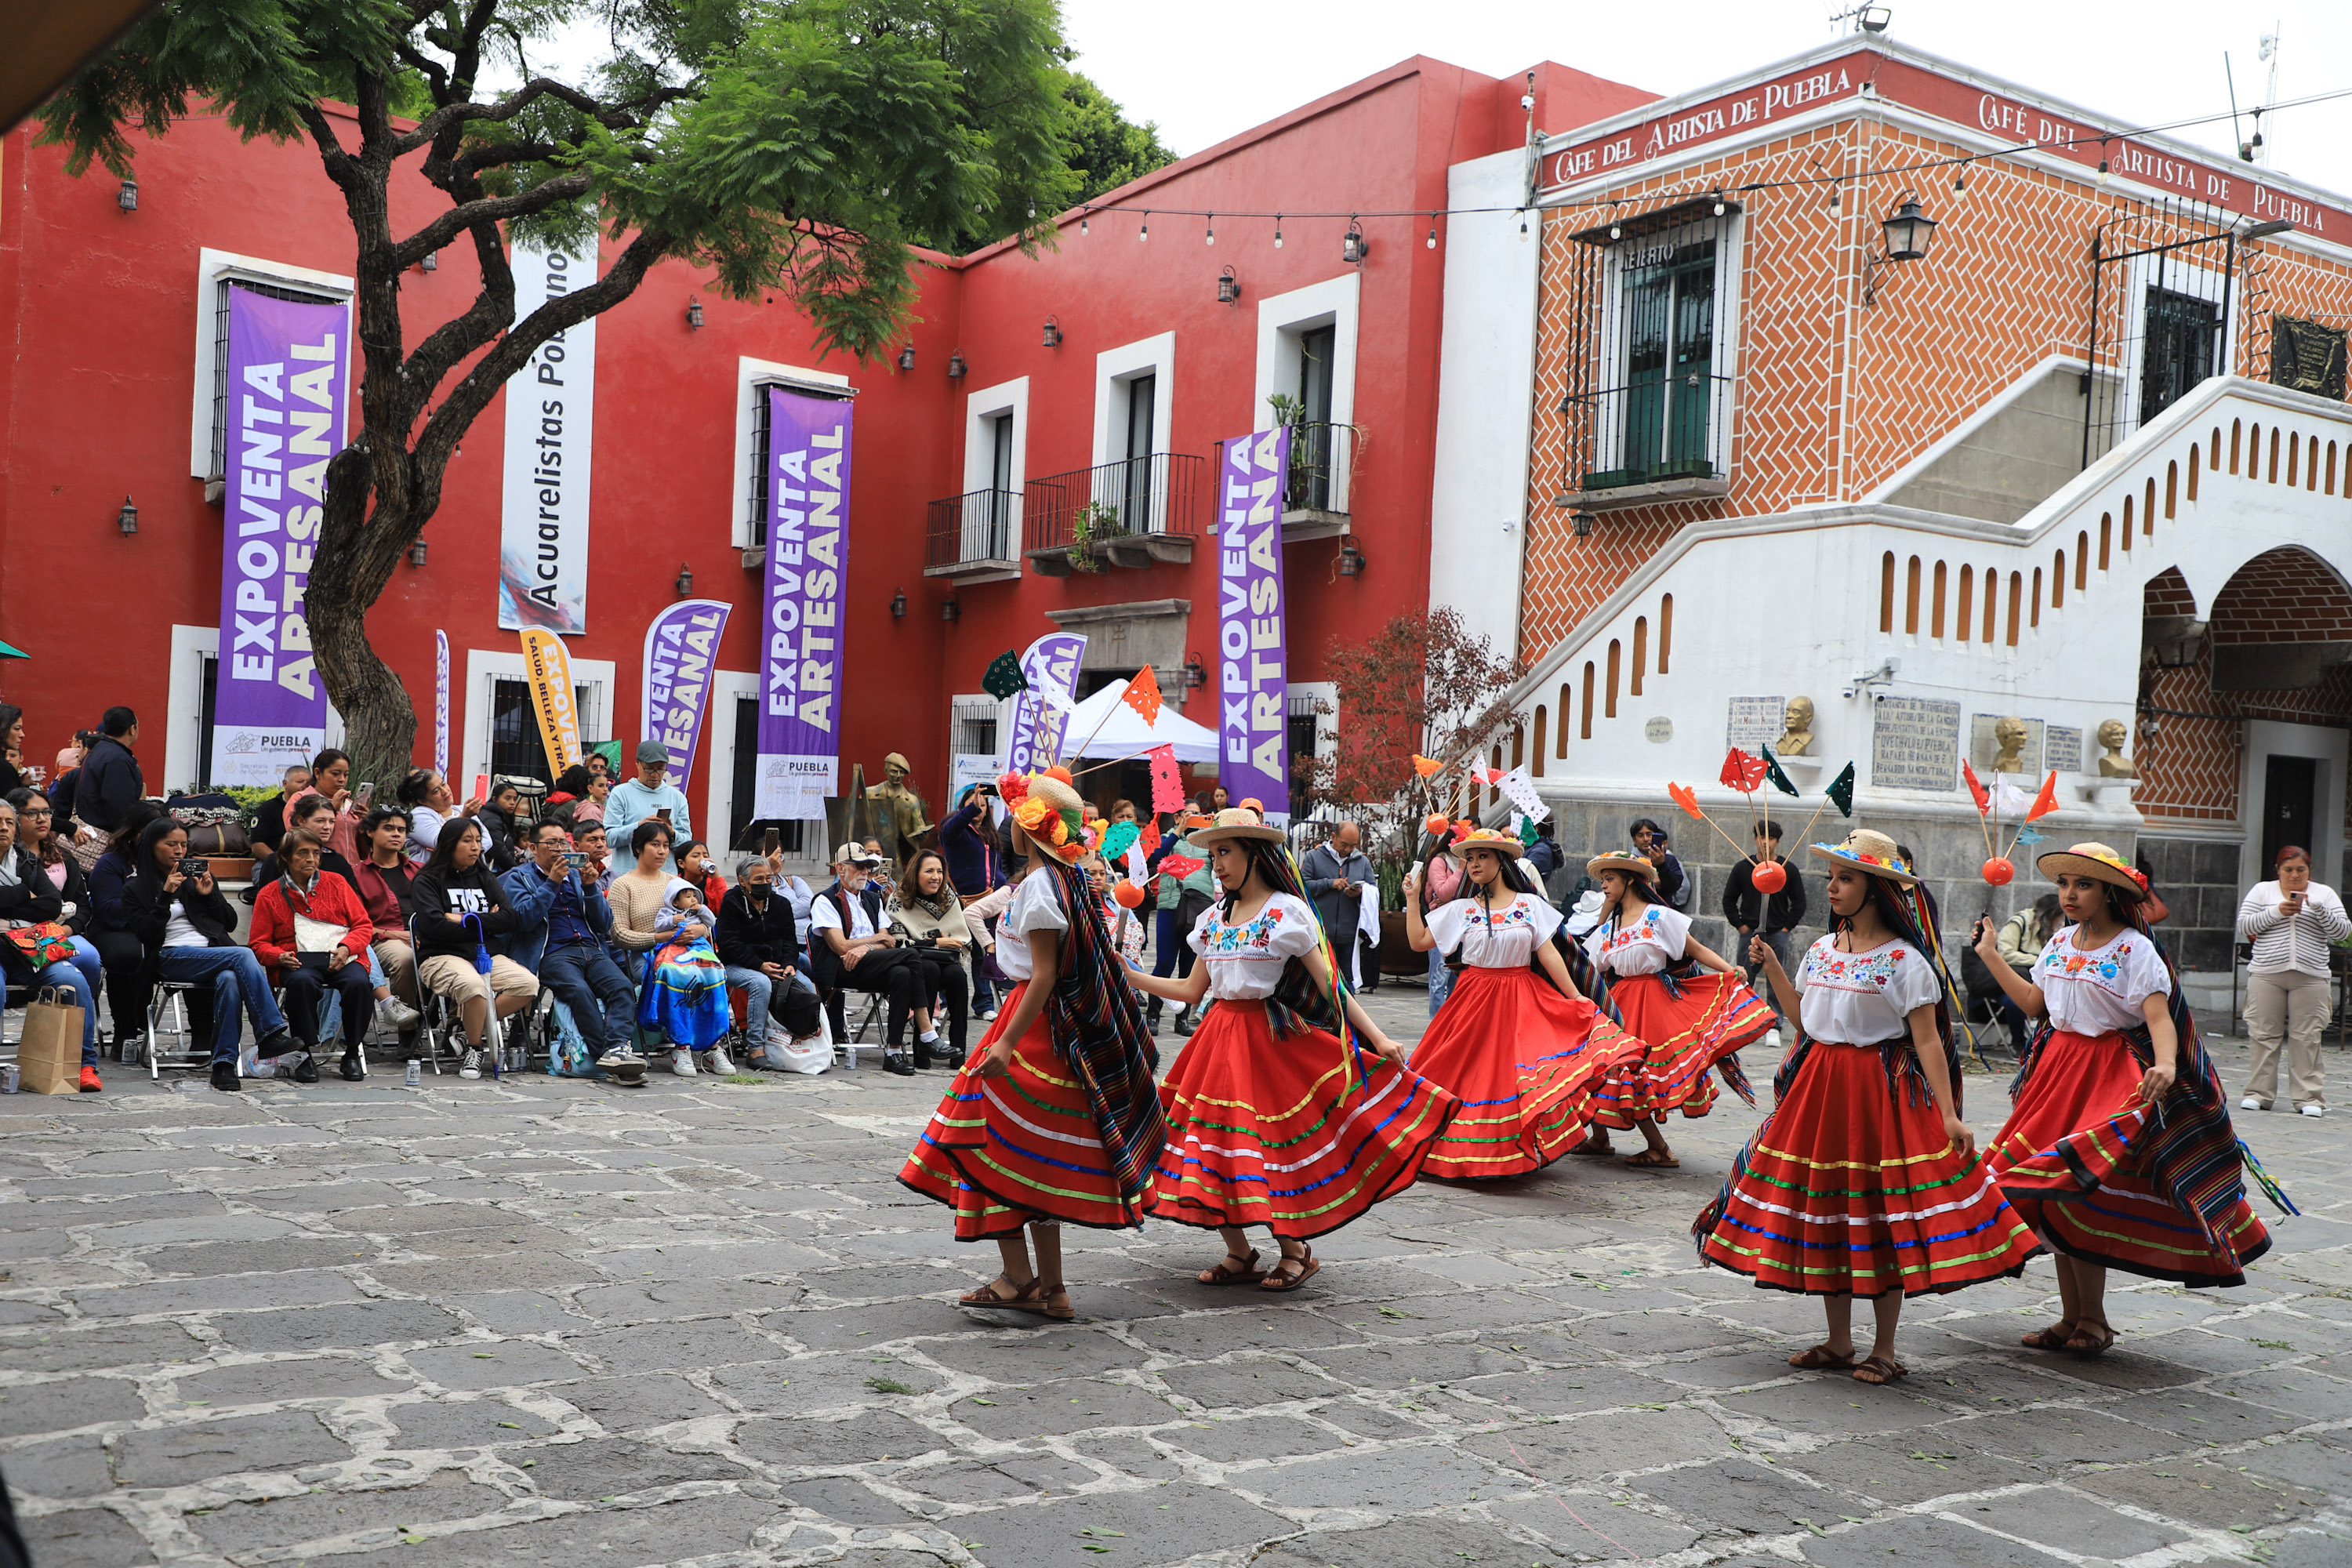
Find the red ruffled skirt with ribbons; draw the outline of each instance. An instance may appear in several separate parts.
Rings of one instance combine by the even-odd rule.
[[[1019,1005],[1025,982],[1000,999],[998,1017],[952,1081],[898,1175],[902,1184],[952,1209],[957,1240],[971,1241],[1016,1235],[1026,1224],[1062,1221],[1100,1229],[1139,1226],[1144,1204],[1124,1202],[1104,1152],[1097,1116],[1084,1090],[1055,1047],[1043,1013],[1015,1047],[1009,1073],[991,1079],[978,1070],[984,1052],[997,1042]]]
[[[1168,1133],[1147,1207],[1155,1216],[1201,1227],[1266,1225],[1279,1237],[1307,1238],[1337,1229],[1412,1183],[1456,1110],[1454,1095],[1365,1049],[1349,1050],[1332,1034],[1315,1029],[1277,1037],[1262,1001],[1219,999],[1176,1057],[1160,1085]]]
[[[1474,1181],[1524,1176],[1570,1152],[1587,1136],[1594,1096],[1620,1055],[1642,1055],[1643,1044],[1582,998],[1570,1001],[1528,968],[1465,967],[1410,1058],[1413,1072],[1454,1095],[1461,1106],[1427,1156],[1423,1174],[1435,1180]]]
[[[1677,978],[1678,996],[1659,974],[1622,975],[1612,982],[1608,992],[1626,1031],[1643,1042],[1643,1051],[1624,1054],[1599,1088],[1591,1118],[1597,1126],[1622,1131],[1643,1120],[1658,1121],[1676,1110],[1688,1119],[1705,1116],[1711,1110],[1718,1093],[1714,1068],[1773,1029],[1778,1020],[1769,1006],[1735,974],[1708,973]]]

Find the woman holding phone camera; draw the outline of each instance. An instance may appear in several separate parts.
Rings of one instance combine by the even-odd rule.
[[[146,945],[152,979],[212,986],[214,994],[211,1087],[226,1092],[242,1089],[238,1063],[242,1016],[249,1015],[257,1033],[257,1056],[272,1059],[298,1047],[257,955],[235,939],[236,914],[201,859],[187,870],[187,833],[184,826],[166,816],[150,823],[140,834],[123,896],[131,929]],[[317,1066],[306,1058],[293,1076],[296,1082],[316,1082]]]
[[[2283,1207],[2286,1205],[2231,1131],[2226,1095],[2201,1045],[2169,960],[2151,934],[2142,910],[2146,880],[2110,847],[2089,841],[2040,856],[2039,869],[2057,882],[2066,925],[2042,947],[2029,982],[2000,961],[1990,920],[1977,921],[1974,943],[1996,980],[2026,1014],[2048,1019],[2024,1050],[2011,1090],[2011,1114],[1986,1154],[2006,1198],[2054,1254],[2062,1300],[2061,1321],[2021,1340],[2027,1347],[2096,1358],[2115,1342],[2103,1300],[2109,1268],[2194,1288],[2237,1285],[2271,1240],[2245,1197],[2242,1174],[2249,1166]]]
[[[2282,1040],[2287,1046],[2289,1090],[2299,1113],[2315,1118],[2325,1115],[2321,1037],[2330,1012],[2329,954],[2331,945],[2352,931],[2352,923],[2336,889],[2313,881],[2309,851],[2290,844],[2276,851],[2273,879],[2256,884],[2247,894],[2237,915],[2237,939],[2252,945],[2244,1016],[2253,1046],[2242,1110],[2270,1110],[2275,1093]]]

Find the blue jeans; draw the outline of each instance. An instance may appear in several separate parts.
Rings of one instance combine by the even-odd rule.
[[[774,984],[772,978],[761,971],[730,964],[724,969],[729,988],[741,988],[746,994],[746,1029],[755,1042],[763,1040]]]
[[[1450,992],[1454,973],[1446,967],[1443,952],[1433,948],[1427,954],[1429,979],[1429,1014],[1433,1017]]]
[[[1187,939],[1187,932],[1178,928],[1179,910],[1172,908],[1162,908],[1157,911],[1157,953],[1152,974],[1162,978],[1189,976],[1193,965],[1195,954]]]
[[[241,947],[167,947],[161,951],[157,974],[161,980],[214,986],[213,1063],[236,1062],[241,1037],[241,1011],[250,1013],[257,1037],[265,1037],[287,1029],[287,1024],[257,959],[248,948]]]
[[[545,952],[537,973],[543,986],[553,992],[570,1011],[597,1059],[614,1050],[632,1046],[635,1037],[635,994],[624,973],[596,942],[574,942]]]

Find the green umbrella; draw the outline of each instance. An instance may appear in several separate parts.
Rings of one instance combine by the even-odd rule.
[[[7,644],[0,643],[0,658],[29,658],[29,655]]]

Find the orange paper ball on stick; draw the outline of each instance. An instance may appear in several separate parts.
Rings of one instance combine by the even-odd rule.
[[[1113,898],[1122,907],[1130,910],[1139,908],[1144,900],[1144,889],[1130,879],[1123,879],[1114,885],[1112,891]]]
[[[2013,864],[2007,858],[1995,856],[1984,862],[1981,870],[1982,879],[1990,885],[1998,887],[2009,885],[2014,878],[2015,870]]]
[[[1433,835],[1442,836],[1447,833],[1452,826],[1448,817],[1444,813],[1433,813],[1425,818],[1424,827],[1427,832]]]
[[[1768,895],[1779,893],[1786,886],[1787,875],[1785,868],[1776,861],[1761,861],[1751,868],[1751,883],[1760,892]]]

